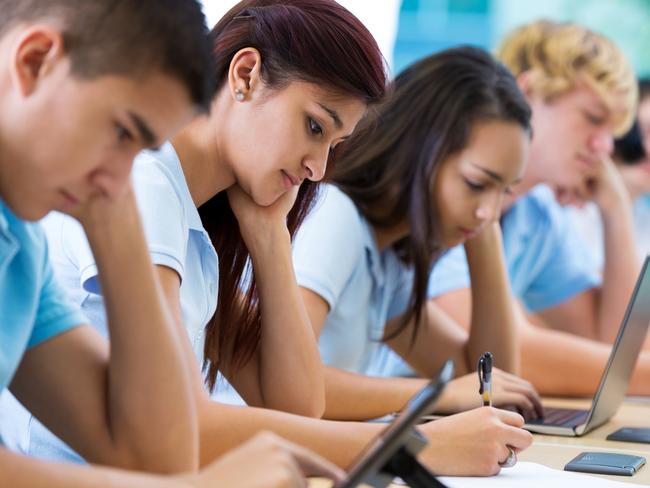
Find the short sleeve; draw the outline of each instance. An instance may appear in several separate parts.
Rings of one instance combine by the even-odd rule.
[[[569,210],[556,204],[548,209],[549,226],[544,234],[546,242],[544,251],[540,257],[544,259],[539,272],[523,293],[522,299],[530,311],[536,311],[557,305],[588,289],[599,286],[601,282],[597,260],[590,248],[578,230],[578,226]]]
[[[356,208],[350,199],[334,186],[324,185],[318,201],[296,235],[293,246],[293,259],[298,284],[313,291],[322,297],[332,309],[354,273],[364,251],[363,224]]]
[[[86,319],[79,308],[73,304],[55,278],[47,253],[44,254],[42,268],[42,285],[33,330],[27,346],[33,347],[51,338],[77,326],[87,323]],[[44,244],[44,250],[48,246]]]
[[[171,177],[162,165],[151,156],[141,154],[136,159],[133,174],[133,184],[152,263],[172,268],[183,280],[187,241],[189,231],[181,199],[171,181]],[[74,263],[78,270],[82,287],[88,292],[101,295],[97,266],[82,227],[74,220],[66,216],[61,228],[63,251],[69,261]]]
[[[469,271],[464,247],[461,244],[444,253],[434,266],[429,278],[428,291],[429,298],[433,298],[448,293],[462,289],[466,289],[471,287]]]
[[[142,219],[150,255],[154,264],[163,265],[173,269],[183,278],[189,228],[183,205],[183,201],[176,187],[173,183],[174,179],[170,172],[163,164],[147,153],[138,157],[134,166],[133,177],[134,189]]]

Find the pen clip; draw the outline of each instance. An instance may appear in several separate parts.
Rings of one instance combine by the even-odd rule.
[[[477,371],[479,382],[479,394],[483,396],[484,390],[485,381],[484,378],[484,368],[485,362],[483,354],[478,360]]]

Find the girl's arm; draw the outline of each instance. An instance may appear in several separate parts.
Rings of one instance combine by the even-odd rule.
[[[423,387],[434,374],[450,356],[465,368],[464,347],[468,335],[430,303],[425,313],[426,320],[420,329],[414,348],[410,348],[411,326],[387,343],[408,361],[423,378],[373,377],[349,372],[330,366],[325,366],[326,404],[325,418],[341,420],[362,420],[374,418],[402,410],[410,398]],[[539,400],[530,383],[498,370],[494,370],[493,403],[499,406],[514,406],[529,414],[539,407]],[[481,405],[475,370],[463,370],[468,375],[452,380],[436,405],[437,412],[453,413],[477,407]],[[315,329],[315,334],[319,336],[329,310],[326,301],[313,291],[302,288],[303,298],[309,312],[310,320]],[[402,317],[389,321],[387,332],[398,326]]]
[[[486,351],[494,353],[495,365],[508,372],[517,374],[519,370],[519,357],[514,296],[512,296],[504,259],[501,230],[498,222],[493,222],[475,238],[466,242],[465,247],[471,279],[471,317],[469,335],[465,351],[468,370],[474,369],[481,354]]]
[[[200,372],[186,334],[182,341],[194,379],[193,385],[199,413],[201,465],[207,465],[262,431],[270,431],[288,440],[311,450],[342,468],[347,468],[369,442],[386,427],[381,424],[358,422],[343,422],[320,420],[273,410],[250,407],[245,408],[212,402],[203,387]],[[489,475],[497,473],[499,469],[498,463],[506,458],[508,445],[522,451],[530,444],[533,436],[519,428],[524,420],[517,414],[489,408],[481,408],[422,425],[420,429],[430,442],[421,457],[434,472],[441,474],[474,475]],[[159,276],[170,302],[175,302],[174,314],[180,318],[178,295],[179,277],[170,268],[158,267]]]
[[[227,365],[233,360],[225,354],[223,373],[243,397],[249,405],[261,406],[319,418],[325,409],[324,379],[321,360],[314,334],[296,282],[291,253],[291,240],[286,224],[286,217],[295,200],[297,189],[284,195],[270,207],[259,207],[238,186],[228,189],[230,202],[238,220],[243,238],[249,250],[260,297],[262,324],[260,347],[252,359],[242,368],[235,370]]]

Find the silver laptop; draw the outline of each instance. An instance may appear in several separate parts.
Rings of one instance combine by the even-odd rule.
[[[647,255],[636,285],[598,388],[590,409],[586,410],[567,409],[544,407],[544,418],[527,422],[524,427],[531,432],[567,436],[580,436],[598,427],[609,420],[616,412],[623,400],[628,387],[629,380],[644,342],[650,321],[650,255]]]

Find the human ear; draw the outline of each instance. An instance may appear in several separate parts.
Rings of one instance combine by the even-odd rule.
[[[12,80],[22,96],[27,97],[35,91],[43,78],[53,71],[56,65],[64,56],[63,42],[61,33],[47,26],[35,25],[24,31],[20,36],[13,52],[11,68],[11,74]]]
[[[262,61],[260,52],[257,49],[248,47],[240,50],[233,57],[231,61],[228,76],[228,85],[233,98],[237,101],[243,101],[251,95],[261,84],[261,65]]]
[[[533,95],[532,91],[532,84],[533,74],[531,70],[528,70],[521,73],[516,77],[516,81],[519,88],[526,97],[529,98]]]

